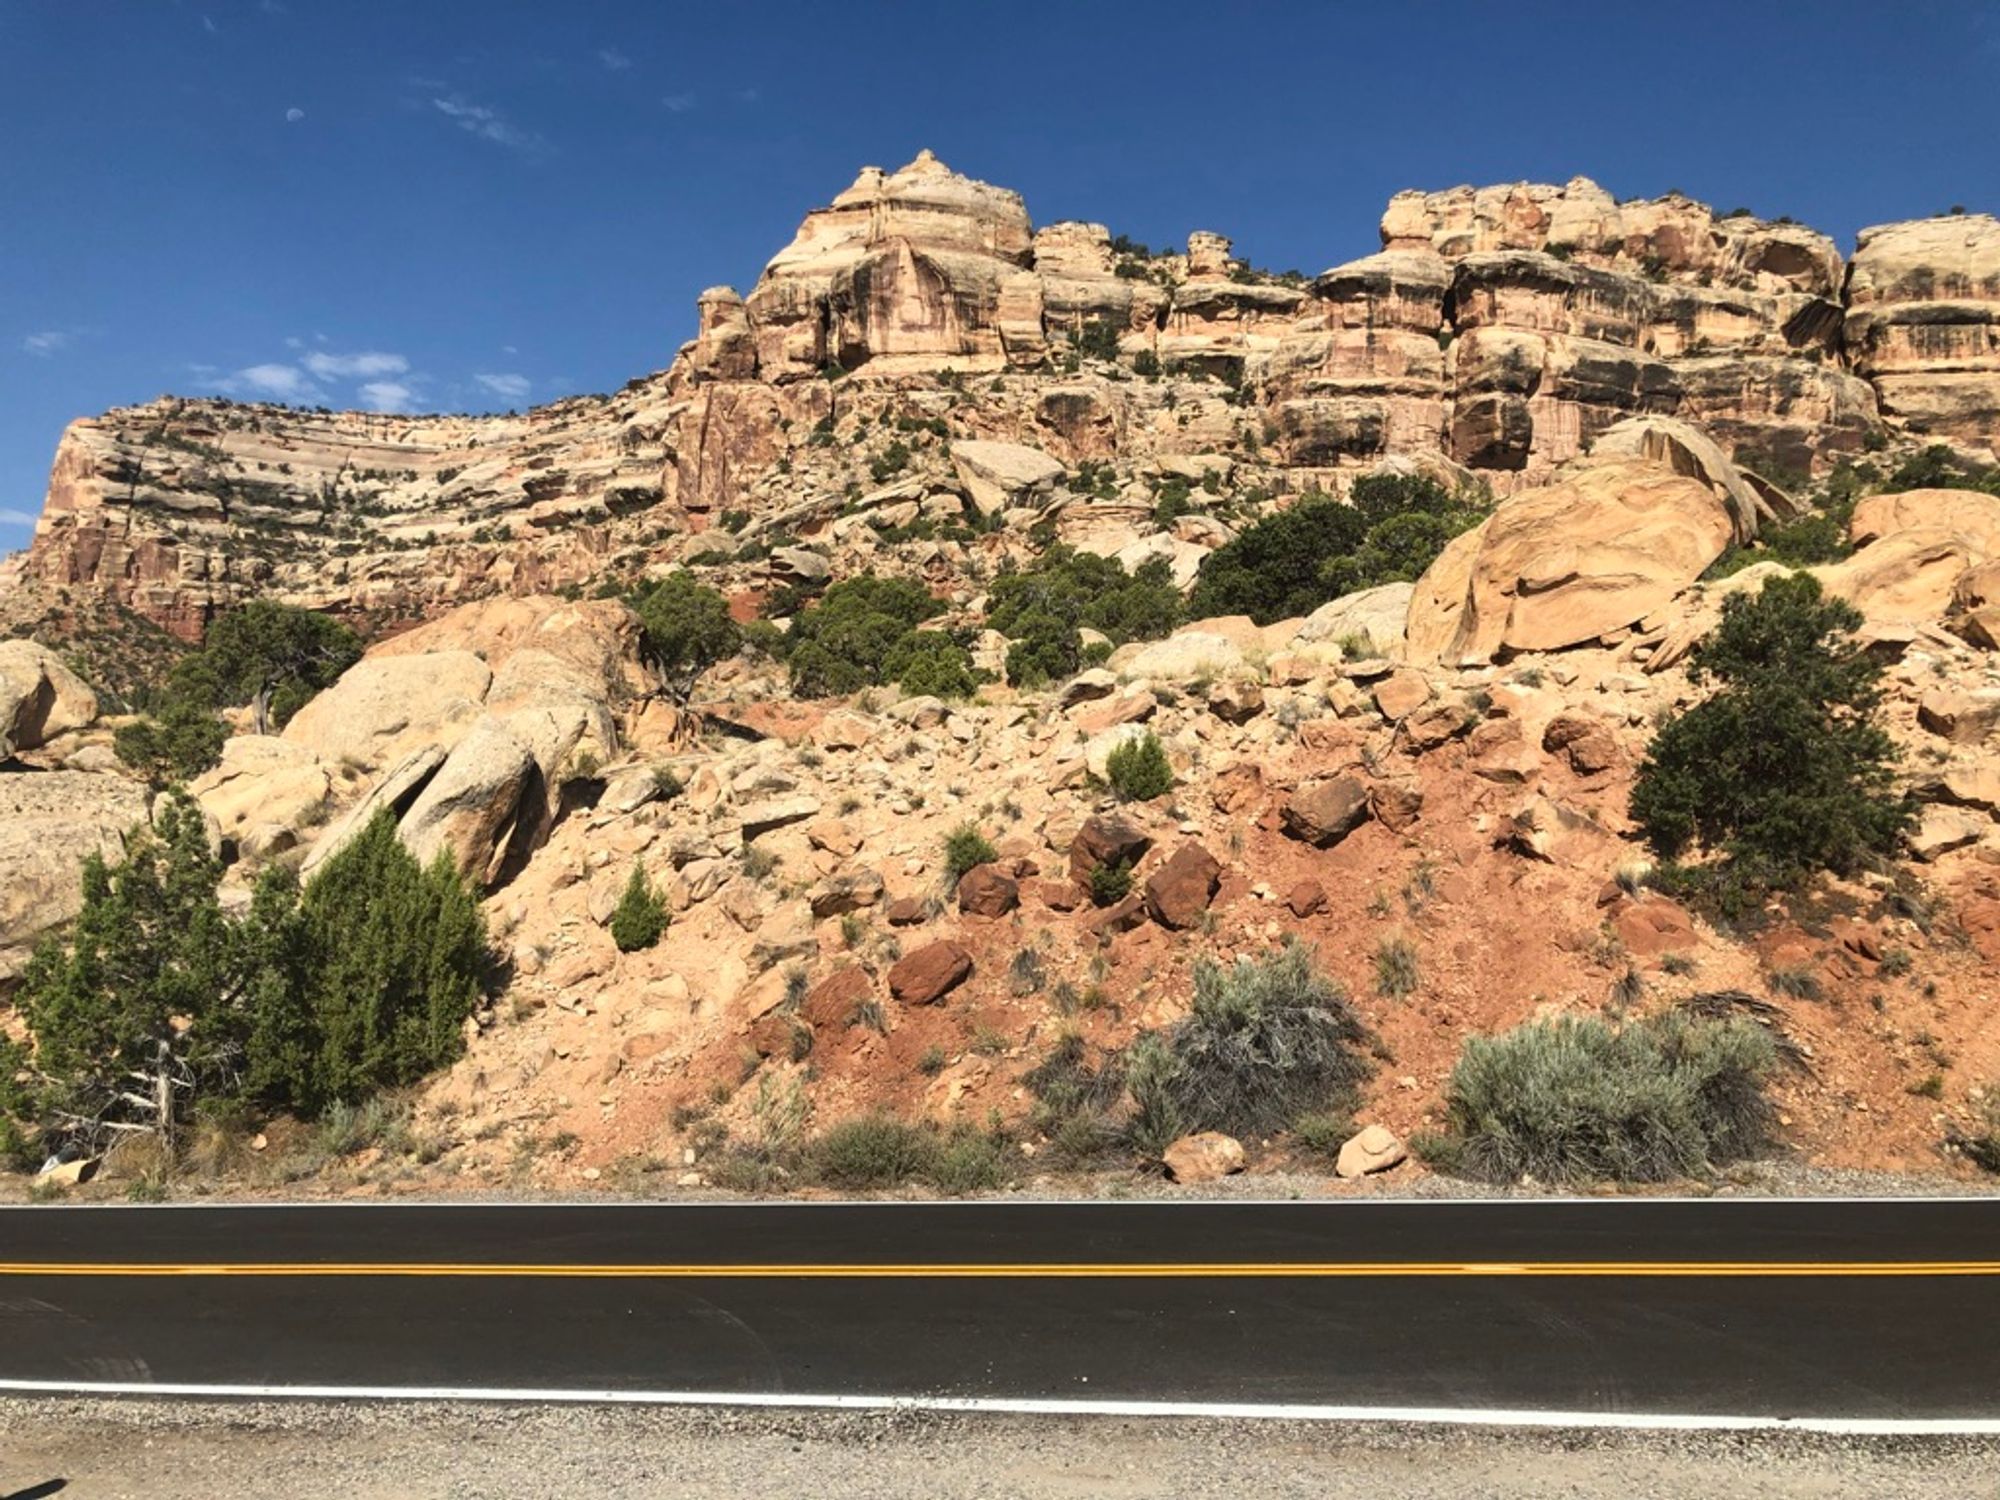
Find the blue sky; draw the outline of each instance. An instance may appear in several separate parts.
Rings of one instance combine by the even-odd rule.
[[[1966,206],[1991,211],[2000,192],[2000,6],[1938,3],[1447,4],[971,3],[680,4],[568,0],[0,0],[0,552],[24,544],[65,421],[164,393],[228,392],[326,404],[433,410],[505,409],[617,384],[666,364],[694,326],[693,297],[708,284],[748,285],[802,217],[871,163],[894,168],[928,145],[956,169],[1023,191],[1035,222],[1086,217],[1156,245],[1215,228],[1257,264],[1314,271],[1373,249],[1380,205],[1397,188],[1590,175],[1621,196],[1681,189],[1717,204],[1797,217],[1850,242],[1861,225]]]

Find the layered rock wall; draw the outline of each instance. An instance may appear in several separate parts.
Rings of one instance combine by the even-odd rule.
[[[1977,214],[1867,230],[1851,267],[1815,230],[1712,210],[1680,195],[1622,204],[1589,181],[1398,194],[1382,217],[1382,251],[1305,280],[1251,271],[1219,234],[1195,233],[1184,254],[1150,254],[1087,222],[1032,227],[1020,195],[960,176],[926,153],[895,173],[867,168],[774,257],[747,296],[719,285],[699,298],[697,333],[664,373],[517,416],[475,418],[318,412],[208,400],[165,400],[75,422],[62,438],[32,550],[0,576],[0,595],[31,589],[106,598],[191,639],[217,610],[257,594],[341,612],[379,632],[488,594],[551,592],[673,564],[715,544],[699,535],[733,513],[762,525],[853,508],[879,480],[855,446],[889,430],[1029,445],[1068,465],[1116,463],[1125,475],[1221,471],[1240,489],[1276,495],[1345,484],[1386,460],[1411,460],[1507,494],[1540,483],[1624,418],[1677,416],[1768,477],[1817,472],[1886,426],[1991,451],[2000,419],[2000,223]],[[924,481],[895,504],[953,506]]]

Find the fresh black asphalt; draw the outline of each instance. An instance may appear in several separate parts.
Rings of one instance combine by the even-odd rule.
[[[2000,1419],[2000,1274],[1935,1275],[1930,1262],[2000,1263],[2000,1199],[1947,1200],[1645,1200],[1448,1203],[1066,1203],[124,1207],[0,1208],[0,1267],[215,1264],[799,1267],[801,1273],[750,1277],[68,1275],[0,1268],[0,1381],[1070,1399],[1838,1418]],[[1461,1274],[1284,1275],[925,1276],[927,1266],[1270,1266],[1391,1262],[1473,1266]],[[1782,1275],[1619,1275],[1620,1263],[1779,1263]],[[910,1265],[908,1274],[861,1278],[809,1274],[809,1267]],[[1611,1274],[1520,1275],[1507,1265],[1582,1264]],[[1859,1275],[1853,1266],[1910,1265],[1918,1274]]]

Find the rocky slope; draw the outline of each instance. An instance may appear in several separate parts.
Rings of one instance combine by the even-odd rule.
[[[1756,587],[1775,562],[1714,579],[1712,565],[1798,504],[1785,485],[1857,451],[1945,437],[1976,458],[1996,443],[1999,224],[1976,216],[1871,231],[1848,266],[1822,235],[1670,199],[1620,205],[1588,183],[1398,196],[1384,217],[1382,253],[1299,285],[1236,267],[1219,237],[1195,235],[1185,256],[1143,256],[1088,224],[1031,228],[1019,199],[921,159],[894,175],[872,171],[805,224],[748,296],[705,294],[699,335],[661,376],[512,419],[385,418],[186,402],[109,414],[67,434],[42,525],[3,602],[17,620],[93,619],[124,608],[188,636],[226,602],[265,594],[342,612],[378,629],[370,653],[274,736],[239,733],[195,788],[240,886],[273,859],[313,869],[380,808],[425,857],[446,849],[483,887],[507,982],[468,1028],[469,1053],[421,1099],[436,1184],[706,1181],[724,1135],[753,1140],[879,1108],[1014,1129],[1031,1164],[1060,1159],[1024,1075],[1068,1037],[1109,1050],[1187,1010],[1192,962],[1302,938],[1349,991],[1378,1043],[1363,1119],[1400,1136],[1434,1125],[1463,1040],[1544,1014],[1643,1011],[1735,991],[1788,1043],[1779,1090],[1789,1142],[1820,1162],[1922,1169],[2000,1071],[2000,1036],[1988,1022],[2000,953],[2000,499],[1958,488],[1869,495],[1853,509],[1850,557],[1815,571],[1863,613],[1868,647],[1889,663],[1887,716],[1923,812],[1905,867],[1844,885],[1748,939],[1715,930],[1643,885],[1625,806],[1635,767],[1662,717],[1696,698],[1685,659],[1731,593]],[[625,605],[582,593],[690,562],[750,615],[775,585],[876,571],[924,578],[958,626],[982,625],[987,579],[1057,538],[1192,579],[1207,552],[1290,494],[1418,465],[1504,497],[1416,582],[1368,590],[1280,624],[1202,620],[1039,694],[990,686],[960,705],[883,690],[840,702],[794,702],[778,666],[749,652],[706,677],[693,719],[659,698]],[[0,985],[77,910],[76,858],[116,850],[146,801],[107,748],[112,717],[52,650],[0,643]],[[1099,783],[1111,749],[1146,729],[1161,737],[1178,781],[1167,797],[1120,807]],[[673,924],[660,947],[621,955],[607,923],[635,863],[666,893]],[[999,853],[956,886],[944,877],[945,837],[970,822]],[[1135,860],[1132,896],[1098,908],[1081,877],[1121,854]]]
[[[1431,465],[1507,493],[1544,479],[1622,417],[1651,413],[1689,419],[1766,480],[1790,481],[1901,430],[1990,450],[2000,403],[2000,222],[1979,214],[1867,230],[1851,262],[1816,231],[1713,210],[1680,196],[1621,203],[1589,181],[1398,194],[1382,217],[1382,252],[1307,279],[1246,268],[1218,234],[1193,234],[1185,254],[1149,255],[1089,223],[1032,226],[1019,195],[956,175],[926,153],[896,173],[867,169],[775,256],[747,297],[721,286],[700,297],[698,333],[667,368],[607,397],[578,397],[516,417],[395,417],[172,398],[75,422],[62,438],[33,546],[0,574],[6,616],[17,628],[108,600],[189,639],[218,608],[254,594],[282,597],[387,630],[488,594],[547,592],[713,550],[723,517],[810,527],[860,503],[897,505],[974,488],[940,463],[909,491],[875,479],[886,422],[940,437],[1027,445],[1064,466],[1106,465],[1098,499],[1146,502],[1160,473],[1223,474],[1232,494],[1260,497],[1342,485],[1387,458]],[[1125,518],[1099,504],[1067,520],[1072,529],[1114,533]]]

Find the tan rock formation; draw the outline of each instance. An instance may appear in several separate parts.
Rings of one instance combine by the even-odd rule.
[[[1896,223],[1862,230],[1847,277],[1844,339],[1855,369],[1876,385],[1884,411],[1921,431],[1963,440],[1996,455],[1995,434],[2000,428],[2000,221],[1984,213]]]
[[[69,923],[82,908],[82,860],[93,853],[112,861],[122,857],[128,832],[146,821],[150,799],[144,785],[118,775],[69,771],[28,772],[0,770],[0,903],[0,986],[16,980],[40,937]]]
[[[97,695],[50,650],[35,642],[24,640],[0,641],[0,763],[18,751],[35,749],[61,734],[87,726],[97,718]]]
[[[1720,555],[1735,534],[1730,510],[1709,486],[1643,461],[1616,458],[1580,463],[1547,488],[1519,493],[1501,504],[1491,517],[1447,549],[1416,587],[1410,610],[1408,650],[1413,660],[1486,661],[1507,652],[1550,650],[1578,644],[1639,621],[1679,595]]]

